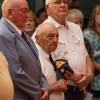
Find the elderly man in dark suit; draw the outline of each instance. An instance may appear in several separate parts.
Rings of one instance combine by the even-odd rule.
[[[2,12],[3,16],[0,21],[0,49],[4,54],[7,60],[8,60],[9,68],[12,79],[14,86],[15,93],[14,96],[14,100],[47,100],[48,96],[48,91],[45,84],[46,84],[46,80],[42,75],[42,73],[40,63],[38,57],[37,50],[34,44],[30,38],[29,36],[22,32],[22,29],[24,25],[29,14],[29,8],[26,0],[4,0],[3,4],[2,5]]]

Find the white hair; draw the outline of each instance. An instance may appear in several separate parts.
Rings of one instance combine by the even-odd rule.
[[[57,0],[45,0],[45,5],[47,5],[51,3],[53,3]]]
[[[1,7],[2,9],[2,15],[5,16],[6,15],[8,10],[11,6],[11,2],[10,1],[12,0],[4,0]]]
[[[42,31],[47,29],[51,27],[49,26],[57,28],[52,24],[48,23],[43,23],[41,24],[36,28],[35,35],[38,36],[42,34],[45,34],[43,33],[42,32]]]
[[[2,4],[2,8],[1,6],[2,10],[2,14],[3,16],[7,16],[8,12],[8,10],[14,8],[16,3],[23,1],[21,0],[4,0]],[[27,1],[28,0],[26,0],[26,1]]]

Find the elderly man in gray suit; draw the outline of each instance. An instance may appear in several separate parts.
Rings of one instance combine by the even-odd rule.
[[[42,75],[42,73],[40,63],[38,57],[37,50],[33,42],[30,38],[29,36],[22,32],[22,29],[24,25],[29,14],[29,8],[26,0],[4,0],[3,4],[2,5],[2,12],[3,16],[0,21],[0,49],[5,55],[8,61],[9,67],[10,72],[14,86],[14,92],[15,92],[14,96],[14,100],[47,100],[48,98],[48,91],[46,87],[44,85],[46,84],[46,80]]]

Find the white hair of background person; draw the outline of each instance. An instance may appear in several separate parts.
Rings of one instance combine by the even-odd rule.
[[[47,5],[51,3],[53,3],[57,0],[46,0],[45,3],[45,5]]]
[[[84,16],[82,12],[78,9],[70,9],[68,12],[67,18],[65,18],[70,20],[70,16],[78,18],[84,19]]]

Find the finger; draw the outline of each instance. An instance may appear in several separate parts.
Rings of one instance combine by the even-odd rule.
[[[77,83],[81,83],[86,80],[86,79],[85,75],[82,79],[77,82]]]
[[[45,99],[48,98],[48,94],[46,93],[45,92],[41,98],[40,96],[40,100],[45,100],[43,99],[47,100]]]

